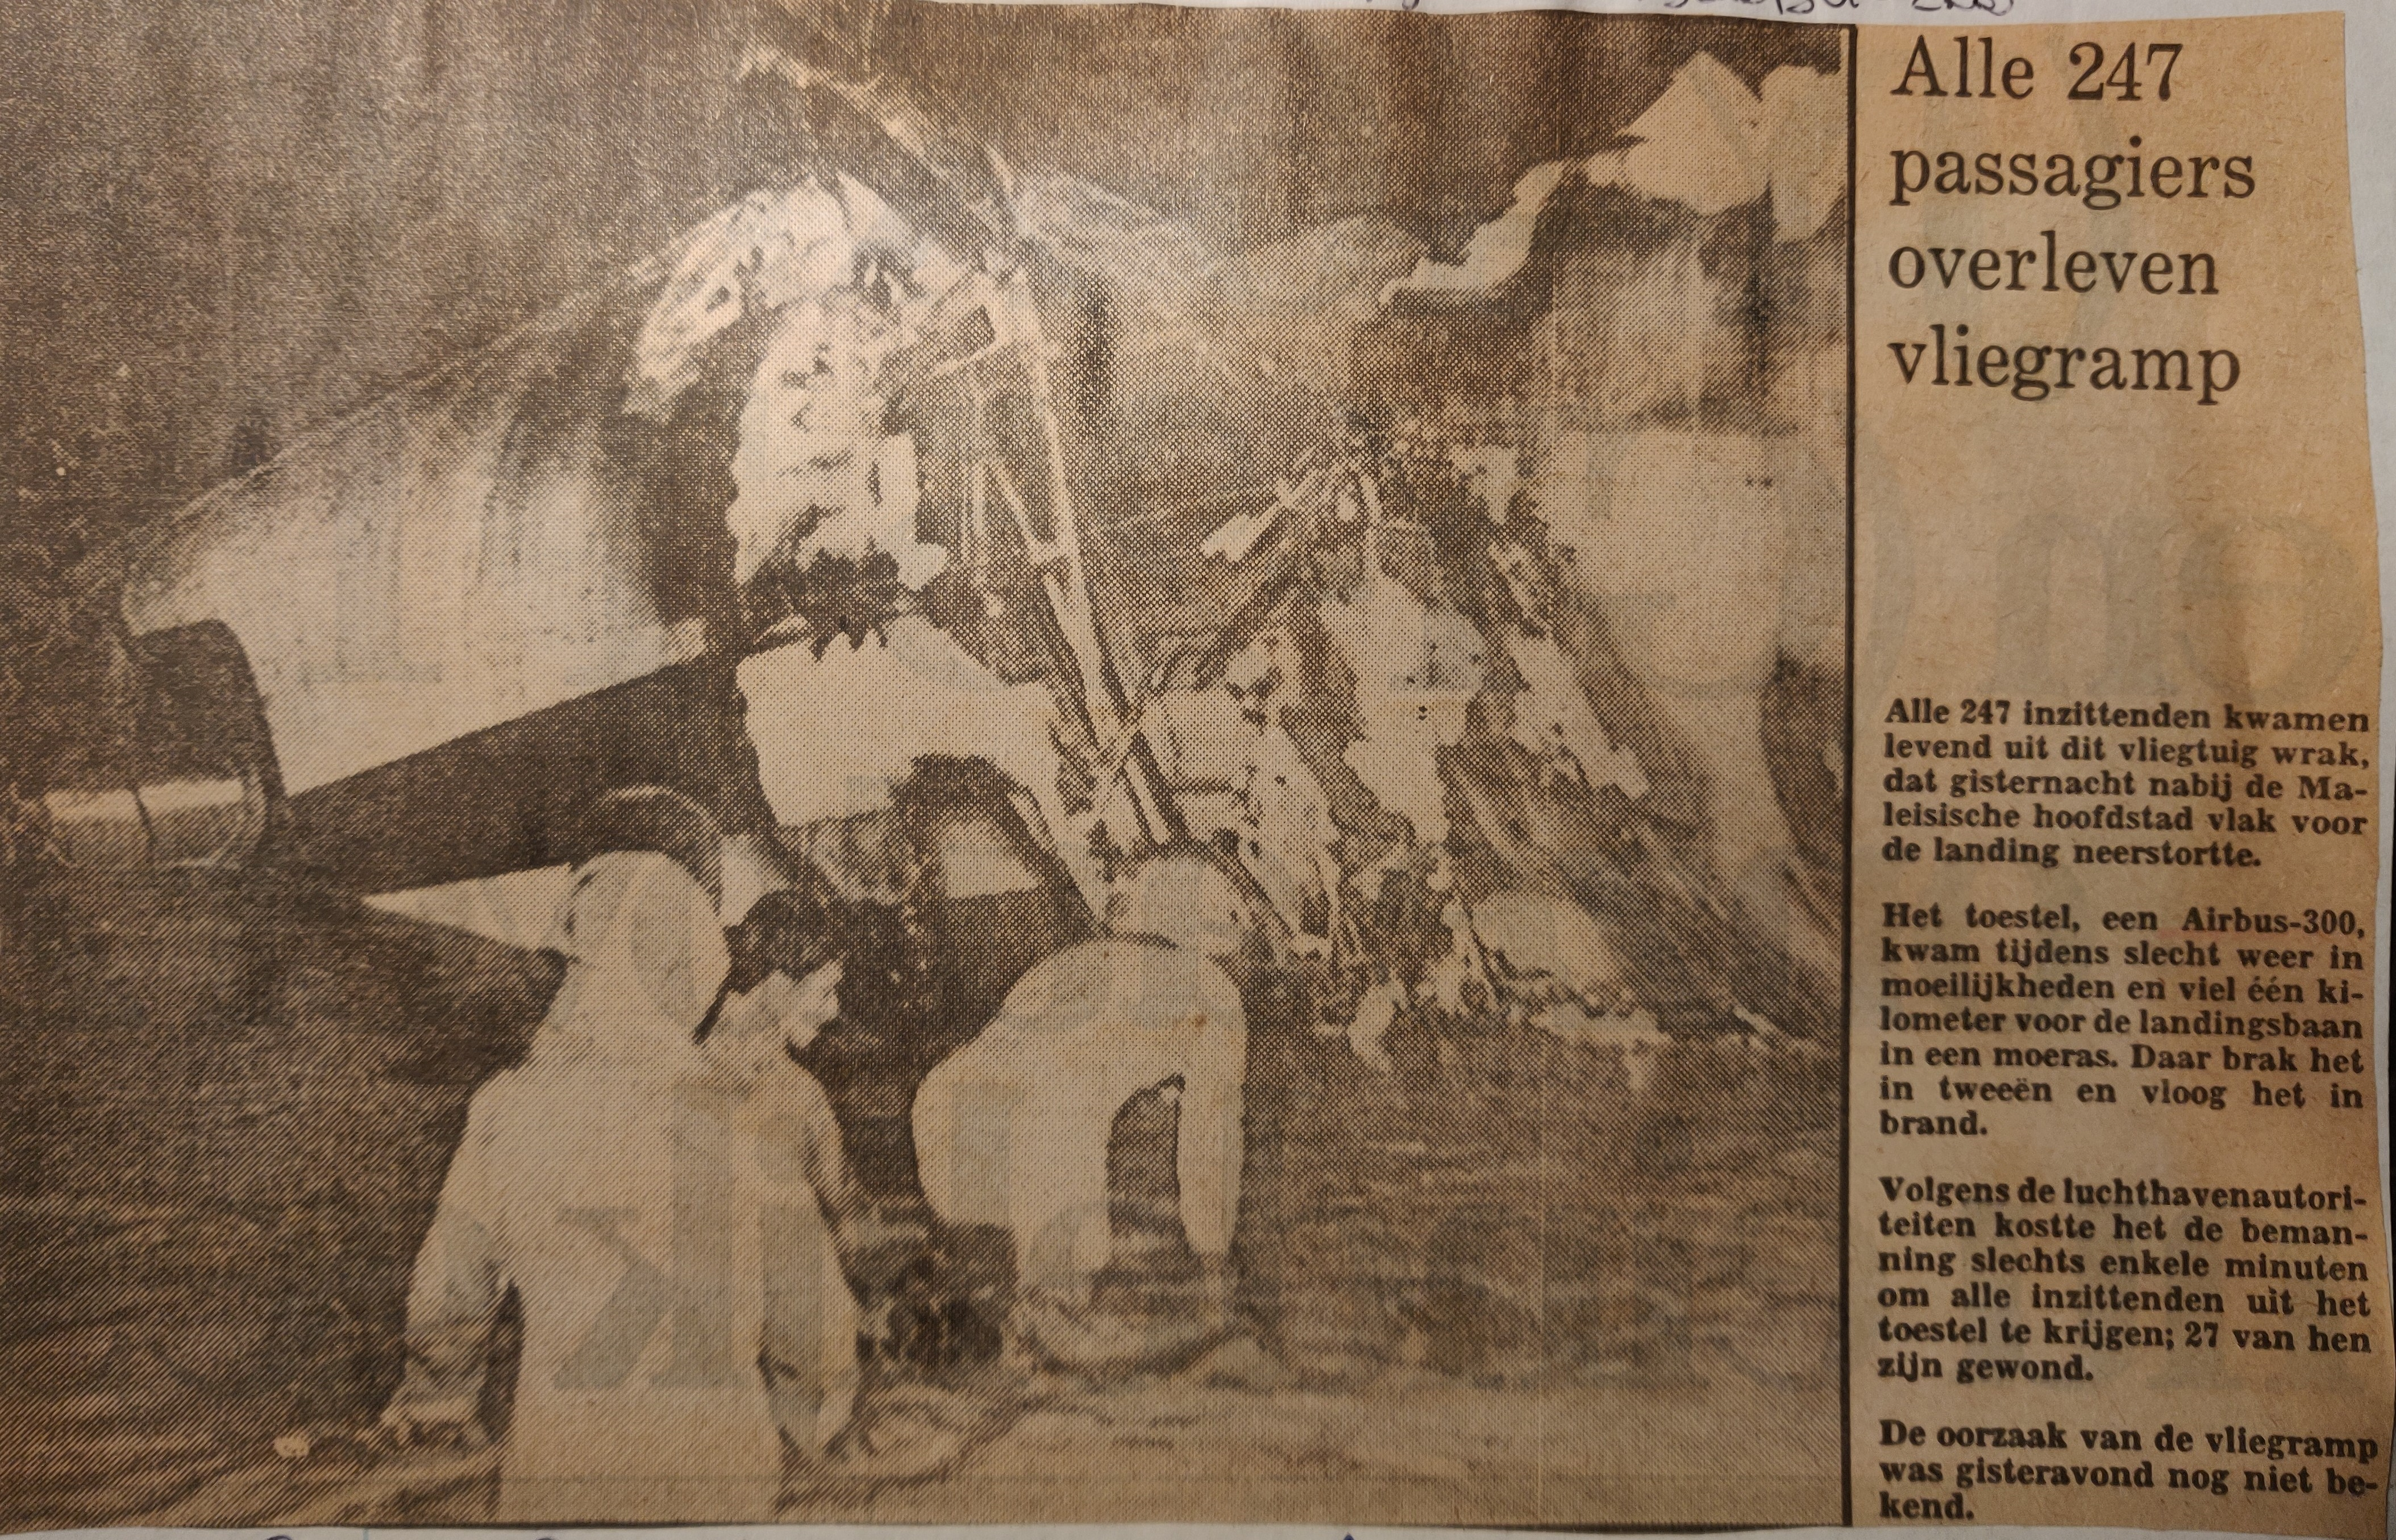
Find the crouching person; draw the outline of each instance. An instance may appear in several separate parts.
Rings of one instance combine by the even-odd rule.
[[[712,901],[686,868],[661,854],[615,852],[579,867],[564,925],[566,977],[524,1062],[478,1090],[412,1279],[406,1375],[382,1420],[400,1440],[473,1430],[493,1323],[512,1290],[523,1321],[521,1364],[501,1463],[498,1518],[507,1522],[771,1520],[785,1468],[784,1435],[804,1451],[821,1450],[845,1420],[855,1386],[854,1307],[814,1192],[826,1163],[819,1119],[799,1091],[758,1092],[757,1079],[693,1041],[726,976],[727,958]]]
[[[1116,895],[1109,936],[1068,948],[1033,967],[1012,988],[992,1025],[930,1070],[917,1094],[912,1115],[918,1170],[927,1201],[947,1226],[1001,1226],[1012,1239],[1017,1260],[1015,1334],[1036,1357],[1097,1372],[1157,1367],[1205,1347],[1230,1330],[1230,1255],[1243,1170],[1246,1029],[1239,989],[1226,967],[1245,970],[1261,949],[1262,917],[1248,893],[1198,855],[1159,856],[1134,872]],[[1102,1309],[1093,1287],[1114,1256],[1109,1187],[1109,1142],[1126,1103],[1151,1091],[1178,1102],[1173,1162],[1181,1228],[1201,1272],[1195,1307],[1143,1322]]]

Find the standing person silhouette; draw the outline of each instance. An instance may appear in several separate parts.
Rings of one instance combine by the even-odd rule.
[[[694,1042],[726,976],[728,961],[713,901],[684,865],[659,853],[602,853],[579,866],[562,928],[567,976],[524,1062],[478,1090],[417,1265],[408,1306],[408,1370],[382,1421],[399,1440],[473,1432],[491,1329],[510,1290],[520,1301],[524,1350],[502,1458],[497,1518],[504,1521],[760,1521],[773,1518],[789,1443],[803,1454],[819,1454],[845,1422],[855,1391],[854,1308],[811,1178],[822,1162],[805,1135],[819,1120],[793,1117],[737,1062]]]

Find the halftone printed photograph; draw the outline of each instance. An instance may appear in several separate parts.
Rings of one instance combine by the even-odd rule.
[[[1851,89],[1847,33],[1709,19],[605,0],[165,0],[140,12],[68,0],[0,19],[10,72],[0,538],[0,1523],[7,1527],[1227,1520],[1597,1527],[1840,1522],[1849,646]]]

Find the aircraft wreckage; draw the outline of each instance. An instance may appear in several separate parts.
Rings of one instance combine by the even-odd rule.
[[[1123,857],[1191,839],[1238,857],[1319,979],[1316,1020],[1372,1057],[1393,1014],[1503,996],[1559,1032],[1632,1049],[1701,1032],[1817,1039],[1836,1033],[1838,826],[1837,766],[1781,748],[1774,713],[1843,710],[1828,663],[1792,656],[1777,605],[1796,566],[1788,487],[1830,475],[1817,432],[1763,407],[1726,426],[1722,370],[1720,290],[1814,260],[1840,174],[1805,139],[1817,76],[1783,69],[1757,94],[1700,55],[1614,152],[1534,168],[1456,264],[1390,221],[1361,216],[1231,255],[1091,183],[1008,166],[952,134],[893,81],[844,77],[768,52],[751,61],[795,91],[812,132],[808,165],[721,210],[646,261],[183,508],[136,552],[122,602],[148,699],[109,768],[48,796],[56,839],[75,863],[255,865],[527,948],[544,939],[585,810],[610,789],[662,785],[697,798],[726,829],[725,918],[806,873],[862,900],[903,898],[896,829],[932,765],[995,770],[951,780],[1013,802],[1032,846],[983,837],[955,803],[935,864],[951,906],[1045,891],[1064,928],[1090,923]],[[1458,328],[1502,332],[1532,375],[1567,364],[1544,254],[1577,197],[1644,242],[1616,266],[1684,310],[1638,369],[1682,405],[1524,472],[1517,442],[1438,429],[1407,351]],[[971,993],[990,1006],[1059,926],[1030,925]]]

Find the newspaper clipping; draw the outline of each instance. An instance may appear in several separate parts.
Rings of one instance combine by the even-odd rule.
[[[9,17],[0,587],[0,1522],[9,1529],[1154,1520],[1576,1528],[2086,1524],[2367,1537],[2386,1527],[2396,1379],[2381,1149],[2379,598],[2338,17],[1927,29],[1685,16],[716,0],[63,3]]]
[[[1857,73],[1855,801],[1850,1005],[1849,1337],[1854,1520],[2091,1523],[2328,1534],[2382,1533],[2391,1399],[2374,1059],[2379,631],[2360,340],[2346,186],[2339,19],[2314,17],[1937,35],[1864,30]]]

